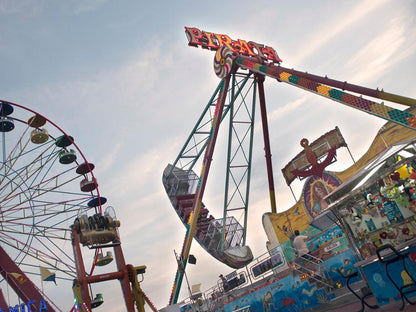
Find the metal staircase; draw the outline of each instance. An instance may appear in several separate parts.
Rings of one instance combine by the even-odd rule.
[[[299,273],[300,275],[304,275],[305,277],[316,281],[318,285],[322,287],[326,287],[329,292],[335,289],[335,287],[332,283],[330,279],[328,279],[328,268],[324,264],[324,262],[320,259],[308,254],[307,257],[297,257],[293,260],[291,265],[292,269]],[[287,246],[286,249],[286,254],[288,251],[295,254],[295,250],[291,247]]]

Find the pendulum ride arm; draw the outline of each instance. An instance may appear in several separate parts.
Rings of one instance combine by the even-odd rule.
[[[221,81],[208,102],[201,115],[174,162],[173,163],[170,171],[165,175],[169,177],[175,167],[179,167],[183,170],[192,170],[195,165],[202,154],[206,149],[208,139],[210,135],[209,129],[212,122],[212,117],[209,117],[211,113],[210,108],[215,106],[218,101],[218,95],[223,88],[224,80]],[[239,86],[235,93],[235,97],[241,95],[243,89],[249,80],[251,75],[246,75],[244,79],[240,81]],[[230,105],[225,105],[221,119],[221,121],[224,120],[230,109]]]
[[[416,106],[416,99],[414,99],[359,86],[319,76],[301,72],[271,64],[265,65],[257,62],[253,59],[242,56],[237,56],[236,63],[242,68],[248,69],[259,74],[266,75],[276,79],[280,82],[284,82],[289,84],[323,96],[351,107],[401,125],[414,130],[416,129],[416,117],[414,114],[387,106],[382,103],[377,103],[359,96],[348,93],[343,90],[345,90],[371,97],[390,101],[407,106]]]
[[[29,278],[25,274],[19,267],[9,256],[0,245],[0,272],[2,276],[11,287],[21,300],[26,303],[30,302],[30,306],[33,311],[40,311],[40,304],[43,297],[41,293]],[[48,311],[52,312],[56,311],[49,303],[45,301]],[[0,309],[6,310],[6,309],[1,306],[0,305]],[[7,306],[7,312],[9,310]]]
[[[209,138],[209,133],[207,129],[208,127],[206,117],[211,113],[210,108],[214,105],[215,98],[222,88],[223,86],[223,81],[221,81],[210,99],[208,103],[205,107],[201,115],[193,129],[190,135],[187,139],[178,156],[172,165],[171,171],[166,174],[168,178],[172,172],[174,168],[180,164],[181,169],[188,170],[192,170],[194,166],[202,154],[205,150],[208,138]],[[224,110],[224,113],[222,119],[225,117],[227,110]]]
[[[172,291],[173,299],[172,295],[168,304],[177,303],[178,298],[188,258],[198,219],[206,184],[207,179],[211,163],[222,115],[229,85],[230,75],[225,78],[225,82],[222,87],[218,100],[214,117],[212,121],[210,137],[209,136],[200,174],[199,180],[192,209],[193,211],[191,223],[187,232],[180,259],[178,261],[178,266],[174,284]]]

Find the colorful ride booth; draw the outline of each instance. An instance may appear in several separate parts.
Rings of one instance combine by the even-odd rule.
[[[416,304],[416,298],[411,298],[416,295],[416,216],[416,198],[415,194],[416,166],[416,138],[396,144],[387,149],[354,176],[326,198],[330,202],[329,208],[338,218],[358,261],[354,266],[358,270],[362,272],[380,306],[402,300],[401,310],[405,304]]]
[[[349,168],[341,172],[324,171],[327,166],[336,160],[336,149],[347,146],[338,128],[332,130],[310,144],[305,138],[301,142],[304,150],[289,162],[282,171],[288,185],[297,178],[305,180],[301,197],[293,207],[281,213],[267,213],[263,215],[263,225],[269,241],[268,245],[270,250],[279,246],[283,252],[290,274],[286,274],[279,283],[292,286],[284,296],[294,298],[299,311],[310,309],[318,311],[336,308],[355,302],[361,302],[362,311],[366,307],[373,309],[394,303],[402,309],[404,305],[416,303],[416,252],[416,197],[415,193],[416,165],[416,138],[413,130],[388,122],[381,128],[367,152]],[[308,257],[297,257],[293,244],[295,230],[308,237],[306,242],[310,252]]]

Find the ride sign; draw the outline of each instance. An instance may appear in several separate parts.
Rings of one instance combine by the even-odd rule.
[[[190,27],[185,27],[185,33],[188,39],[188,45],[196,47],[200,46],[205,49],[216,50],[223,46],[227,46],[232,52],[236,52],[248,56],[257,56],[266,61],[270,61],[279,63],[282,61],[273,48],[251,41],[247,41],[239,39],[233,41],[228,35],[222,34],[217,34],[199,30],[198,28]]]
[[[34,311],[30,309],[35,307],[32,306],[37,304],[35,300],[31,300],[26,303],[22,303],[19,305],[14,306],[16,307],[9,307],[9,310],[7,311],[2,311],[4,310],[0,308],[0,312],[29,312]],[[35,310],[40,312],[47,311],[48,311],[45,300],[42,297],[39,302],[39,308],[35,308]]]

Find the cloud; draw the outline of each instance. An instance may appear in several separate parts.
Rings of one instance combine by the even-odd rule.
[[[346,32],[348,28],[352,26],[359,21],[363,19],[373,11],[389,0],[385,0],[375,1],[368,0],[364,1],[361,1],[354,6],[349,12],[342,12],[333,18],[330,25],[326,24],[322,25],[322,28],[317,31],[307,40],[308,44],[296,55],[292,58],[297,64],[302,63],[304,59],[313,54],[327,44],[330,40],[334,38],[339,34]]]
[[[383,76],[383,74],[411,55],[415,53],[416,49],[416,41],[408,38],[416,38],[416,32],[413,26],[404,18],[393,18],[390,22],[379,35],[372,40],[348,60],[347,66],[351,68],[355,68],[359,69],[351,79],[357,83],[370,82],[378,77]]]
[[[286,116],[290,113],[298,109],[305,103],[309,95],[307,95],[290,102],[287,103],[280,107],[279,107],[268,114],[268,121],[273,122],[278,119],[285,119],[285,115]]]
[[[109,1],[107,0],[87,0],[89,1],[84,1],[80,2],[76,1],[73,10],[75,14],[80,14],[90,12],[95,10],[99,7],[103,5],[105,3]]]
[[[24,0],[18,1],[8,0],[4,0],[0,2],[0,16],[5,16],[16,15],[25,18],[30,18],[36,16],[41,12],[43,7],[43,3],[39,1],[33,0]]]

